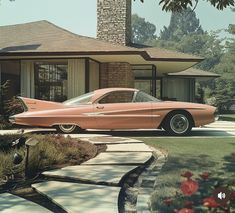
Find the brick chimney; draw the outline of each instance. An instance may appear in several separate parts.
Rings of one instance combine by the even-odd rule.
[[[132,0],[97,0],[97,38],[104,41],[110,42],[114,44],[126,45],[130,44],[131,40],[131,6]]]

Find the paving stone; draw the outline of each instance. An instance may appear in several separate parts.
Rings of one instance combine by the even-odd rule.
[[[136,209],[137,207],[137,212],[145,213],[145,212],[147,213],[148,212],[150,213],[149,207],[150,203],[150,199],[149,201],[150,195],[148,194],[139,194],[137,200],[137,204]]]
[[[0,212],[3,213],[33,213],[41,213],[52,212],[45,208],[40,206],[37,204],[30,201],[26,200],[22,198],[8,193],[3,193],[5,194],[0,194]]]
[[[101,134],[63,134],[64,137],[70,136],[72,138],[79,138],[77,139],[82,138],[92,138],[103,137],[107,137],[111,135]]]
[[[45,195],[62,208],[69,213],[86,212],[104,213],[105,212],[114,213],[118,213],[118,199],[120,188],[118,187],[110,187],[97,185],[70,183],[54,181],[48,181],[50,182],[45,182],[31,185],[40,193]]]
[[[153,180],[143,179],[141,185],[141,187],[146,188],[151,188],[151,190],[154,186],[156,180],[155,179]]]
[[[56,177],[67,178],[71,178],[86,181],[91,181],[96,183],[103,182],[118,184],[120,181],[125,175],[127,173],[138,167],[136,166],[123,166],[119,165],[111,166],[106,165],[104,166],[98,165],[100,166],[84,165],[80,165],[76,166],[69,166],[61,169],[50,171],[43,172],[42,174],[46,176]]]
[[[94,158],[87,161],[82,164],[85,165],[93,165],[91,164],[99,165],[103,165],[116,164],[120,165],[131,164],[135,164],[140,165],[145,163],[146,162],[152,157],[152,153],[150,152],[104,152],[106,153],[101,153]]]
[[[121,144],[107,145],[107,147],[106,151],[109,152],[124,152],[122,151],[129,152],[152,152],[152,150],[148,147],[150,146],[148,146],[143,143],[131,143],[129,144]]]
[[[139,140],[127,138],[121,137],[115,137],[109,136],[111,137],[106,136],[108,137],[97,137],[87,138],[87,139],[90,143],[97,144],[114,144],[131,143],[142,143],[144,142]]]

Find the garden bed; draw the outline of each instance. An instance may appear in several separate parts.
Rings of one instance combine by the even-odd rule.
[[[70,137],[65,138],[64,136],[58,135],[25,135],[24,137],[28,138],[32,137],[40,142],[35,147],[31,147],[29,151],[29,176],[34,177],[39,174],[43,171],[58,168],[60,168],[71,165],[78,165],[96,156],[100,152],[106,149],[106,145],[101,145],[97,146],[90,143],[82,141],[78,139],[74,139]],[[19,148],[19,150],[13,149],[11,146],[11,142],[20,137],[20,135],[5,135],[0,137],[0,185],[12,181],[20,180],[24,178],[24,161],[18,165],[14,165],[13,160],[13,156],[16,152],[22,156],[25,156],[25,147],[24,145]]]

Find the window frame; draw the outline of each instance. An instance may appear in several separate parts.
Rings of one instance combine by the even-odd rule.
[[[95,100],[93,104],[98,104],[102,105],[106,104],[104,105],[109,104],[121,104],[134,103],[133,101],[135,97],[136,92],[137,92],[139,91],[125,90],[120,90],[116,91],[111,91],[107,93],[106,93],[97,99]],[[112,93],[114,92],[132,92],[133,94],[132,100],[131,102],[127,102],[113,103],[99,103],[99,101],[107,96]]]

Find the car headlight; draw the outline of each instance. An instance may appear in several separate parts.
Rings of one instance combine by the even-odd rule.
[[[10,117],[9,118],[9,122],[13,124],[15,123],[15,118],[16,117],[12,116]]]
[[[214,117],[215,121],[219,120],[219,112],[217,108],[216,109],[214,113]]]

